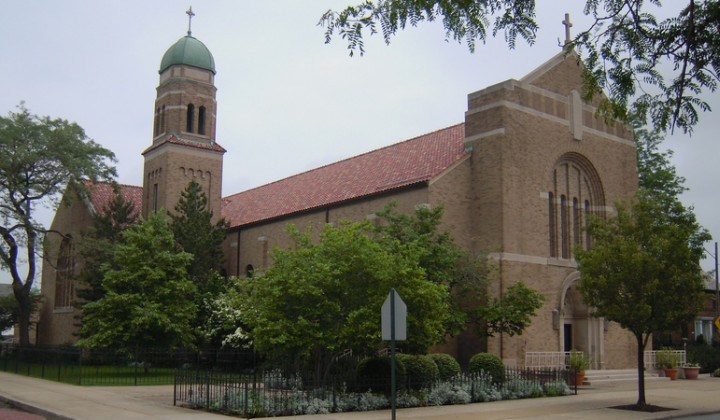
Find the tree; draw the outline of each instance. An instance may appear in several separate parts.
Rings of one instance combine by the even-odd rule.
[[[193,262],[188,268],[188,276],[199,285],[208,280],[211,276],[213,271],[217,272],[221,271],[224,258],[222,244],[225,239],[229,223],[222,218],[213,223],[213,211],[208,208],[208,198],[198,183],[191,181],[182,193],[175,207],[175,213],[170,214],[170,227],[178,244],[187,252],[193,254]]]
[[[107,163],[114,161],[114,154],[89,139],[79,125],[62,120],[33,115],[20,103],[17,112],[10,112],[7,117],[0,117],[0,218],[3,222],[0,226],[0,260],[3,268],[11,272],[13,292],[18,304],[18,320],[20,344],[29,345],[29,331],[32,308],[31,291],[35,280],[40,244],[48,231],[35,220],[37,206],[57,206],[61,194],[70,181],[85,178],[95,181],[102,179],[108,180],[115,176],[115,169]],[[21,272],[25,265],[28,271],[23,278]],[[82,183],[72,183],[78,188],[82,189]]]
[[[395,288],[407,305],[408,339],[402,343],[404,350],[410,352],[423,352],[443,339],[451,298],[447,286],[426,280],[415,259],[391,251],[368,237],[369,225],[368,221],[360,223],[344,223],[337,227],[326,225],[317,243],[313,243],[310,232],[301,233],[290,224],[288,230],[294,242],[293,250],[273,249],[273,266],[261,275],[244,280],[244,291],[248,297],[242,313],[256,349],[298,363],[300,358],[311,357],[317,370],[314,374],[316,381],[320,381],[328,372],[335,357],[348,349],[361,353],[377,350],[381,345],[380,313],[382,305],[391,288]]]
[[[93,215],[93,225],[91,229],[84,233],[78,244],[77,251],[84,265],[78,279],[83,286],[78,288],[76,292],[81,308],[85,303],[97,301],[105,295],[105,291],[102,285],[103,275],[102,266],[107,263],[111,263],[113,246],[123,241],[123,232],[137,223],[138,215],[133,202],[125,200],[118,184],[113,184],[113,197],[102,209]],[[118,269],[121,267],[112,267]]]
[[[1,333],[17,324],[19,312],[18,301],[13,295],[8,295],[4,296],[0,296],[0,333]],[[32,301],[31,313],[35,311],[38,304],[42,301],[42,296],[37,289],[31,289],[31,303]]]
[[[449,232],[439,232],[444,212],[443,206],[418,206],[412,215],[398,212],[396,203],[392,202],[376,215],[382,219],[381,223],[373,225],[374,240],[393,252],[399,254],[409,253],[408,258],[412,255],[416,256],[418,265],[422,268],[428,281],[447,286],[451,292],[452,298],[445,328],[445,334],[453,335],[471,325],[479,336],[492,336],[497,333],[506,333],[510,335],[521,334],[531,322],[531,318],[542,305],[545,296],[532,289],[526,287],[522,281],[517,282],[508,289],[501,298],[488,298],[488,285],[497,280],[497,270],[488,252],[471,255],[457,246]]]
[[[645,396],[643,351],[652,333],[677,328],[693,319],[701,306],[703,293],[702,271],[699,264],[703,251],[703,243],[710,238],[709,234],[698,225],[692,212],[687,209],[677,200],[666,203],[656,195],[641,189],[629,209],[621,203],[617,204],[617,215],[606,220],[595,218],[590,221],[588,230],[592,236],[593,246],[588,250],[576,249],[576,258],[581,275],[578,288],[587,304],[595,310],[594,315],[618,323],[634,335],[637,343],[638,397],[636,405],[641,409],[647,406]]]
[[[193,255],[192,263],[187,267],[188,278],[196,285],[196,294],[192,296],[198,311],[192,327],[198,331],[197,338],[202,340],[205,336],[201,331],[213,315],[213,310],[223,308],[213,306],[213,300],[227,288],[227,280],[220,274],[224,258],[222,246],[229,225],[223,217],[213,223],[213,211],[208,208],[208,198],[198,183],[191,181],[182,193],[175,207],[175,213],[170,214],[170,226],[176,241],[182,250]]]
[[[192,259],[192,255],[177,249],[173,235],[167,225],[165,213],[156,212],[122,234],[124,243],[114,245],[112,263],[103,264],[105,296],[84,306],[85,315],[81,333],[85,337],[78,341],[78,345],[94,347],[111,347],[127,351],[140,347],[176,348],[191,345],[194,339],[191,323],[196,310],[191,297],[195,291],[195,286],[187,277],[186,267]]]
[[[579,33],[569,45],[585,53],[586,79],[584,96],[587,100],[606,91],[610,96],[601,101],[601,111],[607,116],[627,122],[630,114],[636,114],[651,120],[654,126],[664,131],[675,126],[690,132],[699,119],[698,111],[710,111],[709,105],[699,96],[704,92],[715,92],[720,75],[720,5],[717,0],[691,1],[678,14],[660,21],[652,13],[652,7],[660,7],[660,1],[586,0],[585,12],[595,20],[590,28]],[[533,45],[538,26],[535,20],[535,0],[366,0],[355,6],[349,6],[339,12],[330,10],[323,14],[319,24],[326,27],[326,43],[336,34],[346,40],[351,55],[356,51],[364,54],[363,32],[368,30],[372,35],[380,31],[386,43],[409,24],[415,26],[422,22],[441,19],[448,38],[467,43],[469,50],[474,52],[477,41],[485,42],[492,21],[492,36],[502,31],[510,48],[514,48],[518,35]],[[671,74],[667,79],[662,74]]]

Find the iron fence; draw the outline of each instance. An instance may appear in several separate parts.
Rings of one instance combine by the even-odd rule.
[[[185,350],[137,349],[133,351],[121,351],[114,349],[91,349],[67,346],[22,346],[4,343],[0,345],[0,370],[13,373],[78,385],[173,385],[175,370],[181,368],[234,372],[254,370],[257,357],[251,352],[211,350]]]
[[[348,381],[347,377],[330,377],[322,386],[306,385],[301,376],[296,374],[287,375],[277,369],[241,374],[232,374],[217,372],[179,369],[175,373],[173,402],[178,405],[250,418],[256,417],[283,416],[350,411],[372,410],[388,408],[390,388],[386,377],[371,379]],[[485,374],[462,374],[445,381],[437,381],[420,385],[408,376],[397,384],[398,392],[398,407],[465,403],[560,395],[577,392],[577,385],[573,380],[576,373],[563,369],[507,369],[500,383]]]

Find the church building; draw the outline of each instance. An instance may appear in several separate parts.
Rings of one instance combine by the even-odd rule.
[[[595,115],[597,103],[585,103],[580,97],[582,68],[575,53],[562,51],[519,80],[511,79],[468,94],[466,115],[458,117],[458,124],[242,192],[222,196],[223,147],[216,142],[216,112],[215,61],[208,48],[188,31],[162,56],[154,112],[153,137],[142,154],[144,159],[143,186],[121,186],[124,196],[134,202],[144,217],[157,209],[173,209],[182,191],[192,179],[200,184],[214,213],[231,223],[224,246],[227,275],[242,277],[271,266],[270,248],[291,245],[284,226],[292,222],[301,230],[308,226],[369,218],[391,201],[398,203],[398,211],[411,212],[418,206],[445,206],[441,231],[449,231],[461,247],[472,252],[493,251],[500,278],[490,289],[496,297],[520,279],[547,298],[529,328],[520,336],[499,335],[481,340],[468,331],[436,349],[454,355],[461,363],[480,350],[498,354],[508,365],[529,366],[532,354],[555,353],[577,349],[589,355],[596,368],[622,368],[635,366],[635,339],[618,325],[591,316],[575,286],[580,277],[573,255],[574,245],[590,246],[583,229],[590,215],[612,215],[614,201],[631,199],[638,186],[636,151],[631,130],[621,124],[610,124]],[[65,240],[54,240],[49,247],[42,274],[43,303],[37,334],[39,344],[67,344],[75,341],[77,311],[73,306],[75,287],[73,279],[81,264],[73,255],[73,240],[91,225],[92,215],[101,210],[113,192],[108,184],[89,185],[90,195],[58,209],[50,229],[65,233]]]

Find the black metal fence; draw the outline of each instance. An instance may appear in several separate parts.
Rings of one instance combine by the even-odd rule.
[[[299,375],[287,375],[278,370],[271,370],[246,374],[235,374],[181,369],[175,372],[174,395],[174,404],[250,418],[255,417],[319,414],[334,412],[376,410],[390,407],[388,377],[361,382],[348,382],[346,377],[335,377],[328,379],[323,387],[307,386]],[[578,392],[573,380],[575,373],[568,370],[538,369],[506,369],[504,379],[499,382],[485,374],[462,374],[444,381],[437,381],[419,386],[408,377],[398,384],[397,407],[455,404],[548,396],[558,396]]]
[[[246,352],[211,350],[177,350],[137,349],[133,351],[120,351],[112,349],[85,349],[68,346],[33,346],[25,347],[13,344],[0,344],[0,370],[8,372],[79,385],[150,385],[173,384],[175,370],[180,368],[204,370],[216,370],[234,372],[255,369],[256,357],[252,352]]]

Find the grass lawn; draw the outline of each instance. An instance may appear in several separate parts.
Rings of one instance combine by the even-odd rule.
[[[162,385],[174,384],[174,368],[152,367],[146,372],[144,367],[103,365],[62,365],[20,362],[12,361],[5,366],[0,365],[1,370],[13,373],[71,384],[93,386]]]

